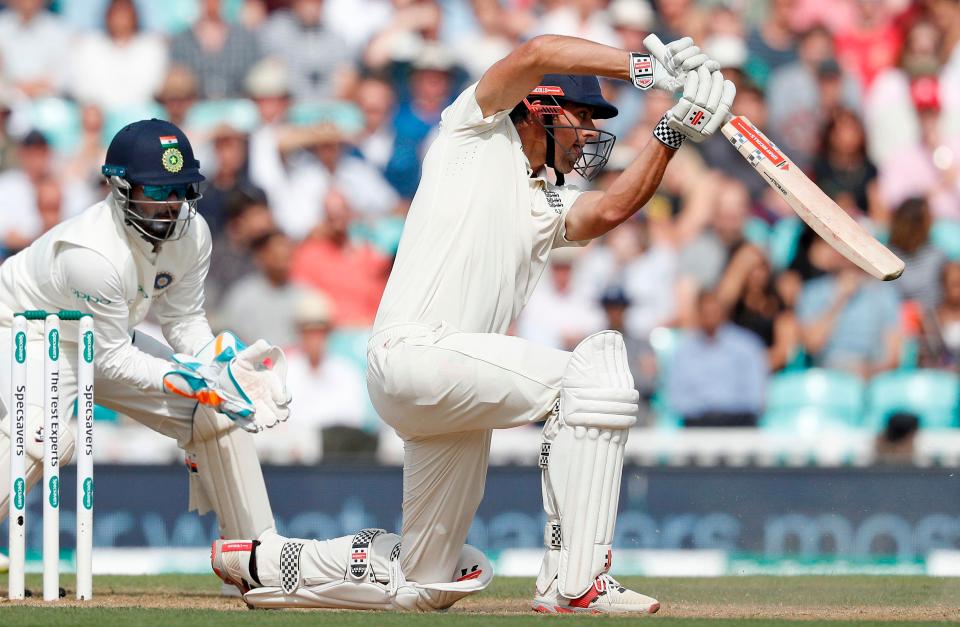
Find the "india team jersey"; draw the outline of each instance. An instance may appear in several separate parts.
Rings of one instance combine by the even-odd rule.
[[[109,198],[56,226],[0,266],[0,329],[10,327],[13,313],[30,309],[59,310],[78,310],[93,314],[97,348],[96,370],[98,375],[147,390],[162,391],[162,376],[172,368],[170,363],[141,351],[132,345],[130,332],[152,309],[163,328],[165,338],[176,351],[193,354],[213,338],[203,310],[203,284],[209,267],[211,244],[208,226],[199,215],[194,217],[185,235],[179,240],[166,242],[156,254],[152,246],[125,226],[119,210]],[[76,334],[64,330],[63,342],[75,341]]]
[[[517,132],[506,109],[484,118],[475,96],[476,83],[468,88],[443,112],[438,136],[426,153],[421,181],[405,224],[397,257],[375,320],[374,331],[396,323],[434,323],[443,321],[463,332],[504,333],[525,305],[542,273],[551,249],[572,244],[565,239],[564,216],[581,192],[573,186],[556,186],[541,178],[533,178]]]

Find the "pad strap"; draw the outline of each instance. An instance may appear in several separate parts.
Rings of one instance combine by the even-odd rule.
[[[351,555],[349,564],[348,574],[349,578],[358,581],[368,580],[375,582],[376,578],[370,565],[370,552],[373,541],[380,533],[385,533],[385,529],[375,528],[367,528],[359,531],[353,537],[351,545]]]

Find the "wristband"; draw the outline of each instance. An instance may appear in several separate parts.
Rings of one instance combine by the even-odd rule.
[[[680,148],[685,139],[684,135],[668,126],[668,120],[669,112],[662,117],[653,130],[654,137],[669,148],[676,150]]]
[[[642,90],[648,90],[654,84],[654,60],[650,54],[631,52],[630,55],[630,67],[629,67],[631,79],[635,86]]]

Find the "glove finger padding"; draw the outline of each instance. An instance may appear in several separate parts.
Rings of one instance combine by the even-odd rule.
[[[736,89],[734,84],[729,80],[724,80],[722,83],[721,95],[719,104],[713,116],[704,129],[703,134],[708,137],[717,132],[720,127],[726,120],[730,113],[732,105],[736,95]]]
[[[260,429],[272,427],[288,419],[291,396],[286,386],[286,359],[280,347],[272,346],[263,340],[259,340],[238,354],[228,367],[229,375],[240,384],[244,392],[257,408],[257,421]]]

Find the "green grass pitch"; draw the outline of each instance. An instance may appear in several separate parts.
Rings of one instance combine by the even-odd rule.
[[[373,625],[382,626],[433,625],[530,625],[557,621],[582,624],[599,620],[628,624],[638,618],[582,616],[540,616],[528,611],[532,579],[498,577],[485,593],[466,599],[445,614],[400,614],[381,612],[287,610],[249,611],[240,600],[219,598],[219,581],[211,576],[194,575],[134,576],[104,576],[94,578],[94,600],[83,603],[72,600],[72,576],[63,575],[60,582],[68,589],[68,597],[50,605],[36,598],[21,602],[6,601],[6,576],[0,577],[0,625],[95,625],[99,626],[164,625],[215,627],[222,625]],[[814,621],[829,625],[932,625],[960,621],[960,579],[917,577],[844,576],[824,577],[790,577],[668,578],[623,578],[622,583],[659,599],[663,605],[660,614],[642,619],[652,624],[704,626],[739,625],[793,625],[798,621]],[[39,595],[40,575],[30,575],[26,584]]]

